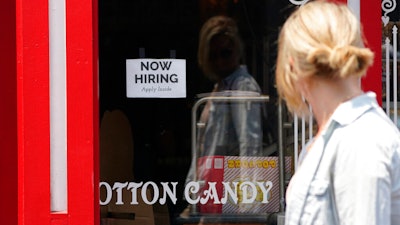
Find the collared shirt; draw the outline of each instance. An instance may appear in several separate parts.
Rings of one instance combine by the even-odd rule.
[[[380,225],[400,225],[400,134],[397,128],[378,105],[376,101],[376,94],[369,92],[339,105],[332,116],[321,136],[315,139],[312,147],[302,161],[290,183],[287,193],[287,204],[285,220],[285,224],[289,225],[308,224],[322,224],[326,225],[335,224],[365,225],[369,224]]]

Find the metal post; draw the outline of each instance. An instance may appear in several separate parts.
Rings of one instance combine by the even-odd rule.
[[[285,190],[285,157],[283,145],[283,119],[282,100],[279,100],[278,105],[278,141],[279,161],[279,174],[280,202],[280,212],[283,212],[285,209],[285,200],[284,196]]]

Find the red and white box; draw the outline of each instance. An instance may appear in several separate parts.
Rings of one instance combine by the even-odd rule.
[[[197,172],[198,181],[202,184],[199,193],[199,197],[208,200],[198,203],[198,211],[201,213],[213,213],[236,214],[240,213],[247,214],[257,214],[278,212],[280,203],[279,184],[279,162],[278,157],[257,157],[235,156],[206,156],[198,159]],[[286,176],[290,176],[291,170],[291,157],[285,157],[285,168]]]

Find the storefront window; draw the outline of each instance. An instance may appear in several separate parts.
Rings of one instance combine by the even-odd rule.
[[[205,219],[224,222],[266,223],[268,213],[279,212],[281,205],[278,174],[278,120],[277,95],[274,86],[274,67],[276,55],[276,40],[280,26],[295,6],[288,1],[250,1],[238,0],[208,1],[162,0],[130,1],[99,0],[100,120],[100,197],[102,224],[117,224],[121,220],[126,224],[196,224]],[[210,17],[223,15],[235,20],[243,45],[243,50],[239,68],[251,77],[259,88],[242,90],[222,89],[216,81],[206,76],[198,61],[200,29]],[[154,86],[154,90],[143,87],[143,93],[159,92],[156,96],[135,93],[126,85],[129,80],[127,72],[136,65],[143,70],[159,71],[149,76],[149,72],[143,72],[141,77],[131,78],[148,83],[170,82],[170,86]],[[216,107],[223,107],[214,123],[232,123],[228,129],[219,124],[211,134],[202,122],[203,113],[210,110],[208,117],[215,113]],[[232,46],[219,43],[220,47],[205,53],[211,58],[221,57],[227,59],[236,53]],[[186,81],[176,88],[182,92],[169,95],[168,91],[182,72]],[[209,190],[209,195],[195,195],[200,190]],[[235,136],[223,133],[236,128]],[[175,64],[181,64],[183,59],[184,68],[180,67],[172,69]],[[275,180],[264,179],[274,173]],[[209,204],[217,197],[221,203]],[[224,179],[233,168],[230,180]],[[241,138],[240,132],[252,135]],[[200,172],[189,175],[192,168]],[[224,194],[222,189],[231,191]]]
[[[400,122],[397,117],[399,112],[398,107],[399,92],[398,91],[398,78],[400,51],[399,52],[398,39],[399,38],[398,29],[400,24],[399,17],[399,7],[396,3],[396,1],[382,1],[382,72],[382,87],[383,93],[382,98],[383,106],[388,114],[397,125],[400,128]]]

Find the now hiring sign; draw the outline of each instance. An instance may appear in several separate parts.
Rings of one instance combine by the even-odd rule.
[[[186,98],[186,60],[182,59],[126,59],[126,93],[128,98]]]

